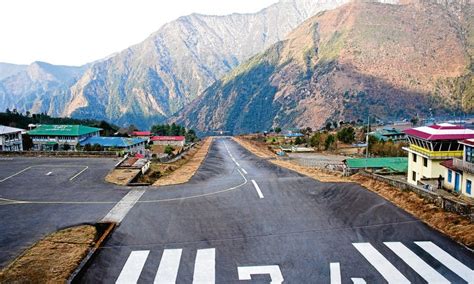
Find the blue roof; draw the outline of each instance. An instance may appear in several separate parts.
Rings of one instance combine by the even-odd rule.
[[[98,144],[102,146],[102,147],[117,148],[124,148],[136,145],[140,143],[145,142],[145,140],[140,138],[136,138],[116,137],[101,137],[98,136],[94,137],[90,137],[80,142],[80,145],[83,146],[88,144],[93,145]]]
[[[299,133],[289,133],[284,136],[289,137],[300,137],[304,136],[303,134]]]

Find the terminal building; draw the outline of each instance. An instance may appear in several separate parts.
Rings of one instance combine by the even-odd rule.
[[[80,145],[84,147],[84,146],[88,145],[92,146],[95,145],[99,145],[105,150],[119,150],[128,153],[134,153],[145,154],[145,145],[147,141],[141,138],[135,137],[137,138],[113,137],[103,137],[93,136],[95,137],[90,137],[80,142]]]
[[[6,126],[0,125],[0,151],[8,151],[6,152],[15,151],[23,151],[22,136],[22,132],[26,131],[25,130],[17,128]]]
[[[34,129],[27,132],[31,138],[33,143],[33,150],[42,151],[69,150],[76,150],[76,146],[82,141],[90,137],[99,136],[102,129],[80,125],[39,125]]]
[[[424,184],[423,180],[436,179],[441,175],[445,177],[446,169],[441,163],[447,160],[463,158],[463,144],[458,142],[462,140],[474,138],[474,130],[464,128],[464,127],[446,123],[435,125],[425,126],[409,129],[404,131],[407,136],[409,143],[409,147],[403,148],[409,153],[408,160],[408,170],[407,181],[413,185]]]

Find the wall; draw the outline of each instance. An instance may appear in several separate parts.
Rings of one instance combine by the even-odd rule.
[[[474,197],[474,174],[466,172],[464,172],[462,176],[462,194],[463,194],[470,197]],[[471,194],[467,194],[467,180],[470,180],[472,184],[471,187]]]

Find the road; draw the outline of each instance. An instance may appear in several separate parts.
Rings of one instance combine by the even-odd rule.
[[[80,281],[86,283],[175,283],[280,283],[352,283],[474,283],[474,256],[472,252],[429,227],[417,219],[371,192],[353,183],[322,183],[288,170],[281,168],[253,155],[230,139],[215,139],[206,160],[188,184],[146,190],[141,193],[137,202],[121,218],[122,222],[101,250]]]

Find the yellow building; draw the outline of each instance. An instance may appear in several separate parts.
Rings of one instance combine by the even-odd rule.
[[[465,147],[461,158],[456,158],[443,162],[442,164],[445,168],[445,181],[444,186],[447,188],[470,197],[474,197],[473,187],[472,185],[474,181],[474,139],[468,139],[458,142]]]
[[[409,147],[403,148],[409,153],[408,162],[408,170],[407,181],[412,184],[425,184],[425,180],[436,179],[440,176],[446,176],[446,168],[440,163],[455,158],[461,158],[463,155],[463,145],[457,141],[474,138],[474,130],[467,129],[461,126],[445,123],[436,125],[424,126],[405,130],[409,143]]]

